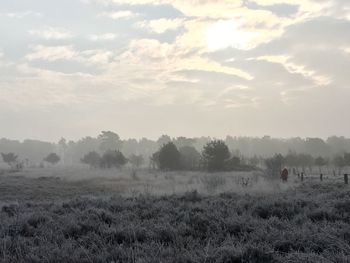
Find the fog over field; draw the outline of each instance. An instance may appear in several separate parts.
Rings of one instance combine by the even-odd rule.
[[[52,262],[83,263],[203,263],[350,263],[350,123],[348,119],[350,91],[350,0],[0,0],[0,263],[27,263]]]

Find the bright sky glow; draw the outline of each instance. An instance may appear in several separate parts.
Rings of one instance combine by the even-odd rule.
[[[326,137],[332,135],[350,136],[350,123],[343,117],[349,107],[350,89],[350,43],[350,0],[204,0],[62,0],[58,1],[36,0],[0,0],[0,137],[57,140],[62,136],[68,139],[75,139],[88,135],[94,136],[102,130],[115,130],[122,138],[135,137],[144,137],[156,138],[163,133],[172,136],[198,136],[203,135],[224,137],[228,134],[235,135],[259,136],[268,135],[281,137],[300,136],[315,136]]]

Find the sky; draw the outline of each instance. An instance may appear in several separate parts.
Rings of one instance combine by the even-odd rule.
[[[223,138],[227,135],[239,136],[308,137],[327,137],[333,135],[350,136],[350,70],[350,0],[61,0],[57,1],[39,0],[0,0],[0,136],[20,140],[27,138],[56,141],[60,138],[77,139],[86,136],[96,136],[101,130],[113,130],[123,138],[157,138],[163,134],[193,137],[202,135]]]

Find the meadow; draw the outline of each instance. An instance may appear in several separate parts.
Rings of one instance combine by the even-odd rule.
[[[165,173],[146,169],[137,171],[129,169],[119,170],[97,170],[78,168],[54,168],[30,169],[15,173],[2,172],[0,176],[0,262],[272,262],[350,262],[350,187],[344,184],[340,178],[325,177],[323,182],[319,181],[316,175],[302,182],[296,177],[291,177],[287,183],[269,179],[259,172],[237,172],[210,174],[199,172],[173,172]]]

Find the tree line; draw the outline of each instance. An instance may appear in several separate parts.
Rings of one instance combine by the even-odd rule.
[[[159,150],[153,153],[150,159],[150,167],[154,169],[159,169],[165,171],[192,170],[206,170],[210,172],[236,170],[252,170],[256,167],[242,163],[239,157],[233,156],[225,142],[221,140],[213,140],[205,145],[201,153],[197,151],[195,147],[191,146],[183,146],[179,148],[172,142],[164,143]],[[138,168],[144,163],[144,159],[142,155],[136,155],[134,154],[127,158],[118,150],[108,150],[102,155],[93,150],[82,157],[81,162],[87,164],[92,168],[119,168],[123,166],[128,162],[134,167]]]
[[[225,162],[224,169],[231,169],[230,166],[240,169],[245,169],[244,165],[257,166],[268,165],[265,159],[273,158],[275,154],[279,154],[287,158],[283,161],[288,165],[304,169],[311,166],[328,166],[323,162],[338,167],[347,166],[344,155],[350,152],[350,139],[343,137],[330,137],[325,140],[318,138],[304,138],[278,139],[265,136],[260,138],[248,137],[237,137],[227,136],[223,141],[208,137],[190,138],[182,137],[172,138],[167,135],[162,135],[156,140],[150,140],[146,138],[138,139],[121,139],[117,133],[110,131],[102,131],[97,137],[86,137],[76,141],[68,141],[63,138],[56,143],[28,140],[20,141],[5,139],[0,139],[0,151],[4,154],[13,153],[16,157],[16,161],[31,166],[41,166],[47,156],[51,154],[51,158],[56,159],[63,165],[71,165],[81,163],[90,159],[95,160],[94,166],[103,167],[122,166],[128,163],[134,166],[149,165],[162,170],[165,162],[163,153],[168,151],[174,146],[179,154],[175,154],[174,166],[183,169],[201,169],[206,165],[204,148],[218,140],[227,146],[230,157]],[[113,156],[119,159],[118,164],[114,164],[109,161]],[[169,147],[162,150],[164,144]],[[299,164],[294,166],[293,162]],[[169,146],[171,142],[173,146]],[[172,167],[165,168],[172,169]]]
[[[267,158],[263,161],[266,167],[270,174],[278,176],[283,167],[288,167],[294,174],[307,173],[313,173],[317,172],[321,174],[324,173],[336,175],[340,175],[345,167],[350,166],[350,154],[349,152],[341,154],[338,154],[332,157],[324,157],[320,156],[314,157],[308,154],[298,154],[294,152],[290,152],[286,155],[276,154],[273,157]],[[314,170],[316,166],[317,171]]]

